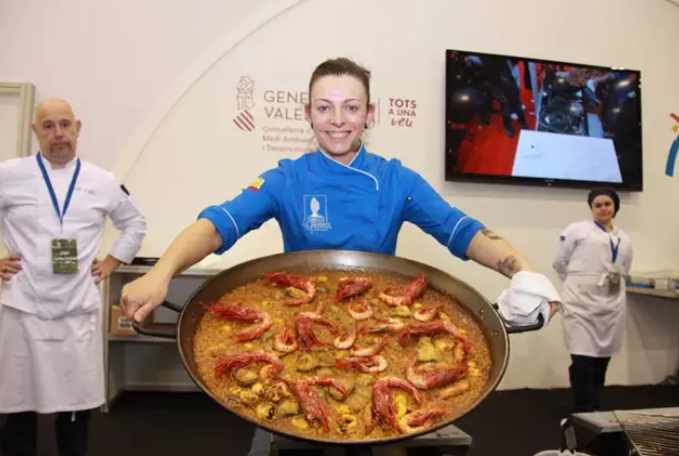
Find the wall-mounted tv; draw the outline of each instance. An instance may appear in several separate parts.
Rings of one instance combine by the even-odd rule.
[[[584,187],[609,186],[625,190],[642,191],[642,172],[641,100],[639,71],[459,50],[446,50],[446,180]]]

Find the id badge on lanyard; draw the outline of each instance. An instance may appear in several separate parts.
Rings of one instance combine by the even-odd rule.
[[[620,287],[622,274],[621,274],[619,266],[615,265],[613,267],[613,271],[608,274],[609,290],[611,294],[616,294],[620,291]]]
[[[77,243],[76,239],[56,238],[51,240],[51,258],[53,273],[58,274],[74,274],[78,272],[78,260]],[[56,194],[48,174],[41,157],[41,152],[36,157],[44,181],[49,192],[52,204],[59,219],[60,225],[63,229],[63,220],[72,198],[76,182],[79,175],[81,164],[79,159],[77,160],[75,170],[68,189],[64,202],[63,209],[60,209]]]
[[[614,243],[614,237],[609,233],[606,230],[603,226],[596,222],[594,223],[608,235],[608,239],[611,252],[611,259],[612,267],[610,272],[606,275],[610,294],[619,294],[622,274],[620,266],[616,264],[618,256],[621,238],[617,238],[617,242]]]
[[[75,239],[52,239],[51,242],[52,261],[53,273],[58,274],[73,274],[78,272],[77,243]]]

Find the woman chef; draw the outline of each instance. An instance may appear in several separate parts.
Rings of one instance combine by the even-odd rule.
[[[316,249],[347,249],[394,254],[398,234],[403,222],[408,221],[417,225],[460,258],[473,260],[511,277],[513,286],[500,303],[509,318],[522,323],[536,320],[539,314],[549,319],[551,302],[558,301],[558,295],[546,276],[528,271],[528,264],[510,244],[485,228],[481,223],[451,206],[420,176],[396,160],[388,160],[366,150],[361,140],[362,133],[374,120],[374,105],[370,104],[369,72],[346,57],[324,61],[313,71],[309,85],[310,102],[304,109],[320,148],[293,160],[281,160],[278,167],[264,173],[237,197],[220,205],[210,206],[199,215],[199,219],[180,233],[150,272],[124,287],[122,299],[127,315],[140,322],[165,299],[171,277],[212,253],[222,253],[230,248],[238,239],[270,218],[276,218],[282,231],[285,251]]]
[[[39,154],[0,162],[0,227],[11,256],[0,261],[0,413],[7,414],[5,424],[0,431],[0,452],[3,456],[36,455],[36,413],[56,413],[56,438],[60,456],[80,456],[86,454],[89,411],[104,403],[103,359],[100,290],[96,283],[107,276],[121,261],[128,262],[133,259],[145,234],[145,219],[124,190],[109,172],[78,158],[76,151],[81,124],[66,101],[48,98],[37,107],[33,129],[40,146]],[[107,216],[122,233],[106,258],[100,262],[96,261]]]
[[[621,348],[625,314],[625,287],[624,276],[629,274],[633,254],[631,240],[624,231],[612,223],[620,207],[619,195],[612,189],[605,188],[592,190],[587,199],[594,220],[572,223],[561,232],[559,252],[553,266],[563,281],[563,314],[566,344],[572,359],[569,374],[574,400],[574,412],[596,411],[600,406],[600,393],[604,384],[606,370],[611,357]]]

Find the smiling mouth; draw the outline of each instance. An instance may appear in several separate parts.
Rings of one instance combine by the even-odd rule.
[[[329,131],[325,133],[331,138],[336,139],[343,139],[349,136],[350,132],[346,131],[338,132],[336,132]]]

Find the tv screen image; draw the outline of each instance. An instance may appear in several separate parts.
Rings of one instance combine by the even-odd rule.
[[[641,191],[643,187],[642,176],[640,71],[457,50],[446,50],[446,179],[453,181],[471,181],[581,187],[611,186],[621,189]]]

